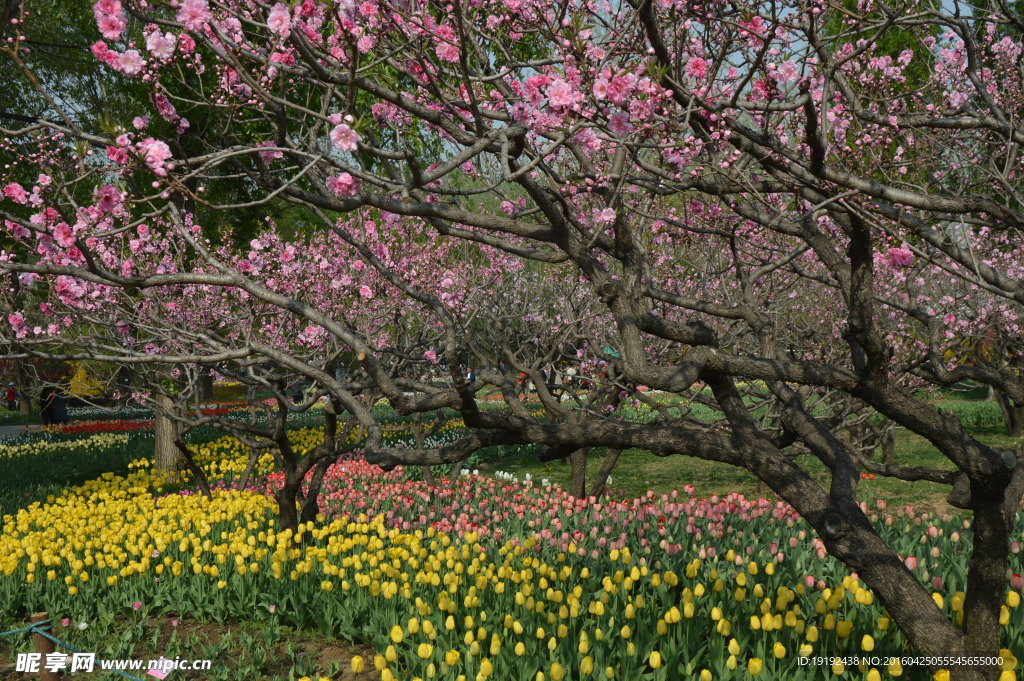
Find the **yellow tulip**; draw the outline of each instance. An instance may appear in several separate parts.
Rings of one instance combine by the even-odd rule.
[[[787,652],[785,646],[781,642],[775,641],[772,651],[774,658],[781,659],[785,657]]]
[[[549,670],[548,674],[553,681],[562,681],[565,674],[564,669],[561,664],[556,662],[552,664]]]
[[[755,676],[759,675],[763,668],[763,663],[761,659],[754,657],[756,658],[751,658],[748,662],[747,668],[750,675]]]
[[[660,668],[662,664],[662,660],[660,652],[655,650],[650,653],[649,662],[650,667],[654,669]]]
[[[362,657],[357,655],[351,659],[351,667],[354,674],[359,674],[364,670],[365,666],[365,662]]]
[[[397,644],[401,643],[404,638],[404,633],[400,625],[394,625],[390,631],[390,637],[391,641]]]

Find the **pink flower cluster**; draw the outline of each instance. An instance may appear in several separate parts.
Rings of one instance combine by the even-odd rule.
[[[121,35],[127,26],[120,0],[97,0],[93,7],[94,18],[103,37],[109,40],[119,40]]]

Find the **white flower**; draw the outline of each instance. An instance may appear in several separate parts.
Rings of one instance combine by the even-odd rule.
[[[87,622],[81,622],[77,625],[79,630],[83,630],[83,631],[89,627],[87,626],[89,626]]]

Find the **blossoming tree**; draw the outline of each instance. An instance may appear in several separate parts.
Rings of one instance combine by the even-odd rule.
[[[982,364],[959,350],[995,327],[1000,337],[1018,333],[1024,285],[1021,257],[1022,21],[1001,2],[971,13],[926,2],[891,7],[872,2],[707,3],[673,0],[597,3],[588,0],[440,2],[185,0],[167,4],[98,0],[93,9],[101,35],[91,53],[115,72],[152,88],[152,111],[130,112],[116,131],[88,130],[54,112],[8,134],[2,213],[10,235],[1,268],[46,291],[53,301],[8,315],[10,339],[42,349],[83,319],[107,332],[105,357],[144,361],[115,342],[117,330],[189,329],[194,348],[177,354],[155,342],[149,358],[217,365],[262,357],[316,380],[367,431],[367,458],[386,464],[455,463],[488,444],[535,443],[558,453],[602,446],[698,457],[747,468],[814,525],[830,553],[861,575],[922,655],[994,654],[999,648],[999,611],[1024,479],[1024,459],[979,442],[957,419],[918,397],[922,389],[975,381],[1022,405],[1024,392],[1016,359]],[[580,401],[558,402],[558,409],[587,410],[593,418],[537,419],[517,398],[518,367],[488,344],[473,317],[500,274],[518,267],[579,281],[598,305],[614,343],[576,346],[578,364],[610,367],[590,379],[616,385],[615,400],[646,400],[640,385],[719,411],[714,423],[652,404],[657,417],[642,423]],[[857,496],[861,472],[949,485],[951,503],[972,511],[973,546],[962,625],[951,621],[867,519]],[[307,285],[284,287],[262,248],[230,253],[202,243],[194,215],[230,222],[232,211],[282,202],[294,205],[319,241],[282,244],[271,258],[321,267]],[[403,415],[457,409],[473,432],[440,448],[388,449],[371,411],[354,396],[363,388],[378,391]],[[843,430],[849,405],[875,413],[928,440],[948,461],[937,468],[865,457]],[[231,332],[231,317],[184,325],[170,306],[193,292],[263,309],[259,337]],[[564,315],[539,331],[537,359],[556,352],[559,324],[577,323]],[[359,371],[341,378],[323,370],[337,351],[354,358]],[[499,388],[505,408],[481,410],[474,397],[485,385]],[[223,186],[245,186],[249,200],[233,203],[214,200]],[[145,320],[128,314],[129,300],[151,293]],[[959,679],[997,678],[995,668],[961,667]],[[303,357],[292,340],[319,339],[322,354]],[[16,23],[2,50],[17,61],[22,49]],[[462,372],[471,347],[478,352],[475,384]],[[808,473],[808,456],[831,471],[825,478]],[[442,381],[428,371],[440,359],[447,368]],[[536,281],[523,275],[519,283],[528,296]]]

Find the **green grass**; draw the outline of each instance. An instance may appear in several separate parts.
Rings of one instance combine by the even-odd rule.
[[[0,413],[0,426],[6,426],[32,424],[37,424],[41,423],[42,419],[38,410],[33,410],[25,417],[17,411],[9,411],[4,406]]]

